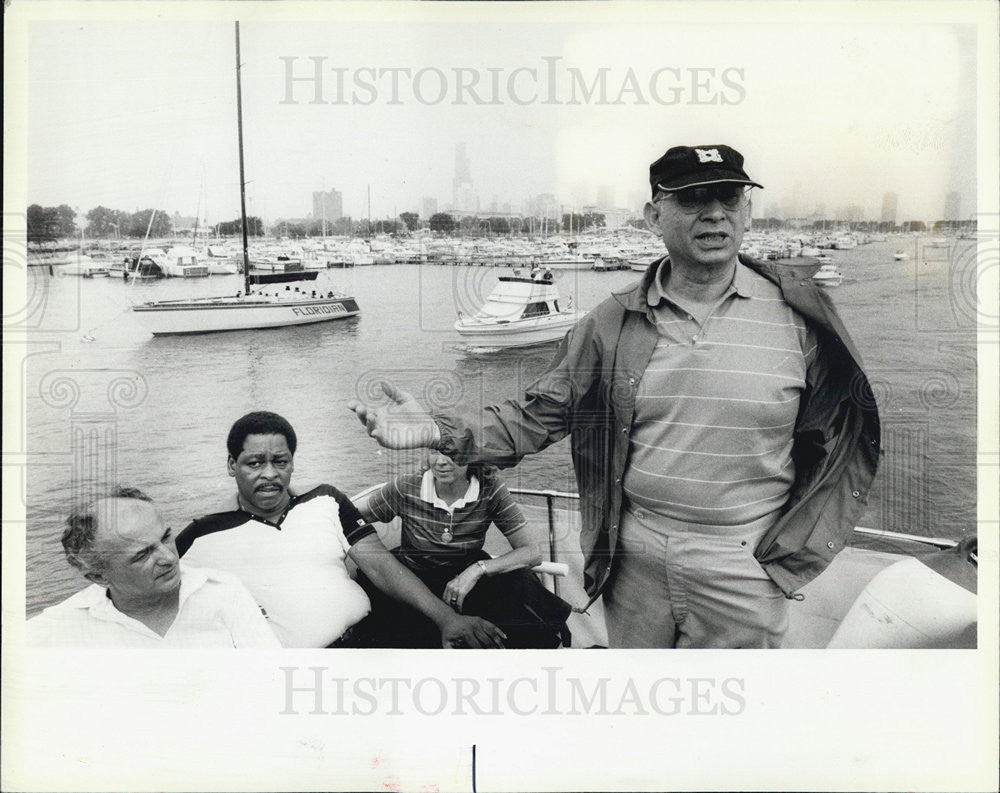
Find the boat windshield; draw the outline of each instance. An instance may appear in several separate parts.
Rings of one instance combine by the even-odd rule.
[[[545,302],[536,302],[528,304],[525,308],[523,316],[524,319],[535,317],[544,316],[549,314],[549,308]]]

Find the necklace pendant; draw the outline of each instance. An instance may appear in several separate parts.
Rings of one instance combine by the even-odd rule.
[[[450,529],[445,529],[442,533],[441,538],[443,542],[448,543],[453,539],[453,535]]]

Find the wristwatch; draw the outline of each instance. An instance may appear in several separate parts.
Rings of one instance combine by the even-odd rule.
[[[479,566],[484,576],[488,576],[488,572],[484,560],[477,560],[476,564]]]

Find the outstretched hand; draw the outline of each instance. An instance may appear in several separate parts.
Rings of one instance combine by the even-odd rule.
[[[412,395],[399,389],[387,382],[382,382],[382,389],[390,401],[385,407],[376,408],[354,401],[348,402],[348,408],[353,411],[364,426],[369,436],[375,439],[381,446],[392,449],[435,448],[440,440],[440,432],[432,417],[423,408]]]

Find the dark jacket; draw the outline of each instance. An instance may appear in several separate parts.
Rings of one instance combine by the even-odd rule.
[[[570,434],[582,521],[581,544],[585,557],[585,586],[594,599],[606,585],[616,547],[622,507],[622,479],[626,467],[636,391],[658,338],[645,295],[661,261],[653,262],[641,281],[613,295],[588,314],[565,337],[549,370],[528,388],[523,399],[475,410],[434,415],[442,434],[441,450],[461,464],[481,460],[506,467]],[[819,347],[816,364],[810,366],[794,432],[793,457],[797,473],[781,517],[760,541],[754,556],[788,597],[822,572],[845,545],[866,503],[880,455],[880,427],[876,404],[858,354],[827,294],[811,281],[787,269],[740,256],[741,262],[780,287],[783,297],[816,331]]]

